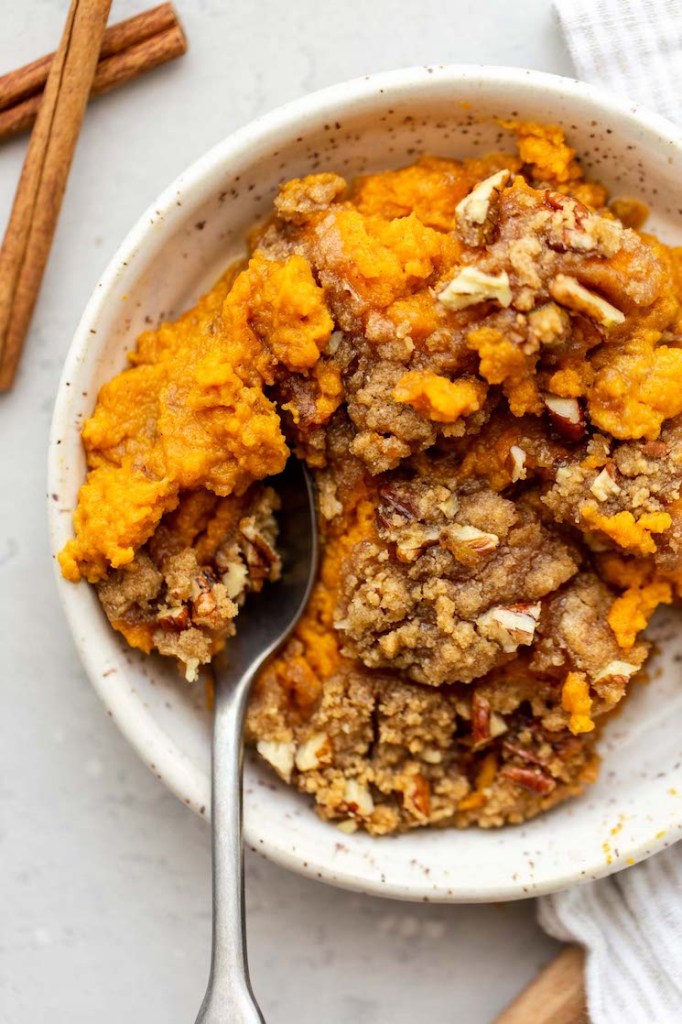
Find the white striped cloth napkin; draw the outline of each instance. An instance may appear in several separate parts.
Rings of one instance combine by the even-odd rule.
[[[682,118],[682,3],[678,0],[553,0],[579,79],[605,87],[622,96],[628,96],[679,123]]]
[[[548,933],[562,941],[579,943],[586,948],[586,990],[592,1024],[680,1024],[682,1020],[682,843],[610,878],[539,899],[539,921]],[[629,97],[678,122],[682,121],[682,0],[553,0],[579,78]]]

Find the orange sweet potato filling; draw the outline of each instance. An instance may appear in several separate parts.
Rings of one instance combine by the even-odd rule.
[[[670,604],[673,596],[672,588],[670,582],[663,580],[655,580],[642,586],[635,585],[628,588],[623,595],[616,599],[611,609],[608,621],[616,636],[619,645],[626,651],[632,648],[639,632],[645,629],[653,613],[660,604]]]
[[[565,680],[562,689],[562,707],[570,714],[569,727],[574,734],[586,733],[592,731],[595,727],[591,717],[592,702],[589,691],[589,685],[584,673],[578,672],[569,672]]]
[[[487,389],[482,382],[474,380],[451,381],[447,378],[429,371],[415,370],[404,374],[393,391],[393,398],[398,402],[409,405],[433,421],[450,424],[465,416],[480,409],[485,399]]]
[[[592,508],[586,507],[582,514],[583,521],[591,528],[598,530],[610,537],[620,547],[644,555],[656,552],[656,544],[652,534],[664,533],[672,524],[671,516],[665,512],[646,513],[637,518],[629,511],[622,511],[612,516],[603,515]]]
[[[274,382],[279,364],[294,371],[313,368],[334,327],[308,263],[297,254],[284,261],[270,261],[256,253],[241,274],[227,276],[190,311],[178,320],[143,334],[130,358],[132,365],[101,388],[94,414],[84,425],[82,433],[89,472],[80,494],[74,518],[75,535],[59,556],[63,574],[74,582],[82,576],[92,582],[102,579],[110,567],[124,566],[151,535],[163,514],[177,506],[180,490],[206,488],[221,496],[242,493],[252,482],[282,471],[288,452],[275,405],[264,393],[264,387]]]

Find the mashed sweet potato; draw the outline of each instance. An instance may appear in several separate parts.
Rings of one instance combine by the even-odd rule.
[[[641,635],[656,607],[682,594],[682,299],[680,253],[642,230],[643,204],[623,196],[610,202],[602,184],[586,180],[574,151],[557,125],[507,122],[517,138],[517,151],[461,161],[430,157],[350,183],[331,171],[289,181],[281,187],[271,220],[253,235],[250,262],[230,273],[185,317],[141,336],[129,368],[104,387],[82,434],[89,466],[74,519],[75,536],[59,557],[65,577],[95,581],[112,624],[134,645],[175,656],[191,679],[225,641],[246,593],[277,577],[275,497],[258,482],[282,469],[290,449],[315,471],[323,558],[311,602],[289,641],[258,679],[248,718],[248,737],[281,777],[314,797],[318,812],[349,832],[361,827],[377,835],[426,825],[491,826],[522,821],[579,792],[596,774],[595,736],[645,662],[649,647]]]
[[[220,496],[243,493],[251,483],[282,471],[288,454],[276,406],[264,393],[282,368],[299,372],[313,368],[334,326],[307,261],[294,254],[284,260],[268,260],[256,253],[246,269],[221,281],[196,307],[176,322],[142,334],[130,360],[133,365],[101,388],[93,416],[84,424],[82,435],[89,470],[74,517],[75,537],[59,556],[64,575],[75,582],[82,576],[93,583],[103,578],[109,568],[118,568],[132,561],[137,550],[149,539],[164,513],[176,507],[181,491],[205,488]]]

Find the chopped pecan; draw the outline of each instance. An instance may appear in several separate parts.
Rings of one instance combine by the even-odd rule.
[[[366,817],[370,816],[374,810],[374,802],[368,787],[354,779],[347,779],[344,786],[343,803],[349,812]]]
[[[412,562],[428,547],[435,545],[441,537],[442,529],[436,525],[425,525],[413,523],[401,533],[400,540],[396,545],[396,556],[400,562]]]
[[[204,619],[208,619],[216,612],[217,604],[215,597],[211,591],[210,586],[207,589],[200,592],[192,602],[193,617]]]
[[[306,771],[318,769],[323,763],[328,763],[332,750],[329,738],[325,733],[314,733],[297,748],[295,758],[296,768],[300,771]]]
[[[230,599],[234,600],[238,598],[243,594],[247,587],[249,574],[246,566],[239,555],[226,568],[221,577],[221,581],[226,589],[227,595]]]
[[[621,492],[621,488],[617,483],[613,475],[615,471],[612,466],[608,465],[601,470],[589,488],[591,492],[600,502],[607,501],[609,497],[615,496]]]
[[[279,571],[280,563],[279,557],[272,545],[258,528],[254,517],[250,516],[240,521],[240,532],[245,541],[244,548],[244,555],[250,570],[250,580],[251,588],[257,591],[265,579],[270,579]]]
[[[576,312],[581,313],[593,320],[605,328],[610,328],[623,323],[625,319],[624,314],[602,297],[582,286],[576,278],[559,273],[549,285],[549,291],[552,297],[561,305]]]
[[[512,445],[509,452],[511,465],[511,478],[512,482],[518,482],[526,479],[527,475],[526,462],[526,453],[524,449],[516,445]]]
[[[496,738],[508,731],[508,726],[504,717],[497,712],[491,712],[490,727],[491,738]]]
[[[579,402],[576,398],[565,398],[553,395],[545,395],[544,401],[550,415],[551,422],[559,434],[567,440],[572,441],[580,440],[585,434],[585,417]]]
[[[664,458],[668,453],[668,447],[665,442],[658,440],[653,441],[648,441],[642,445],[642,453],[648,458]]]
[[[554,211],[548,224],[548,245],[557,251],[591,252],[603,256],[613,256],[621,246],[623,230],[619,223],[591,213],[586,206],[574,198],[561,193],[548,191],[544,194],[547,205]]]
[[[376,514],[388,529],[392,524],[390,518],[396,514],[402,518],[409,522],[414,520],[416,516],[415,510],[408,505],[402,495],[398,496],[389,486],[384,486],[379,492],[382,502],[379,506]],[[387,510],[382,507],[383,504],[388,505]]]
[[[451,493],[449,497],[437,505],[438,508],[447,519],[452,519],[457,513],[459,506],[459,502],[456,493]]]
[[[495,534],[482,531],[469,525],[451,524],[440,533],[440,543],[450,551],[456,559],[464,564],[475,564],[484,556],[494,551],[499,545],[499,537]]]
[[[190,585],[190,597],[195,602],[202,594],[209,593],[212,587],[217,581],[212,569],[204,565],[198,575],[193,578]]]
[[[511,172],[507,169],[502,169],[478,184],[471,191],[456,207],[457,226],[462,237],[468,244],[476,246],[483,245],[489,238],[494,226],[494,222],[492,214],[492,202],[509,180]]]
[[[588,208],[578,201],[562,193],[549,190],[545,194],[545,202],[556,215],[550,221],[548,242],[551,247],[558,250],[569,250],[588,251],[596,247],[596,240],[583,229],[590,215]]]
[[[509,740],[503,741],[503,748],[511,755],[539,766],[544,764],[543,760],[537,756],[534,752],[527,748],[517,744]]]
[[[544,199],[546,203],[552,210],[559,211],[571,210],[574,221],[580,227],[588,215],[589,217],[589,209],[581,202],[563,193],[548,189],[544,193]]]
[[[532,643],[540,614],[542,605],[538,602],[534,604],[524,604],[520,603],[509,606],[497,606],[490,609],[478,618],[477,623],[480,630],[486,635],[497,641],[506,653],[514,653],[520,645],[528,645]]]
[[[473,745],[476,747],[483,745],[491,739],[491,707],[489,701],[483,696],[476,691],[472,697],[471,720]]]
[[[325,345],[324,353],[331,356],[335,355],[344,337],[343,332],[339,330],[335,330],[331,334],[326,346]]]
[[[354,834],[358,829],[358,824],[355,819],[349,818],[350,819],[345,819],[338,822],[337,827],[342,833],[349,835]]]
[[[543,795],[547,795],[555,789],[557,782],[546,773],[537,768],[527,768],[510,765],[506,765],[500,770],[499,775],[507,779],[514,784],[533,792]]]
[[[600,682],[606,679],[625,682],[638,671],[638,666],[619,660],[614,660],[608,664],[594,676],[594,682]]]
[[[191,683],[196,681],[198,679],[200,662],[198,658],[189,658],[184,662],[185,668],[185,677],[186,681]]]
[[[406,809],[416,817],[422,820],[428,820],[430,814],[431,796],[430,786],[428,782],[421,774],[417,774],[413,778],[403,794],[403,803]]]
[[[186,605],[181,605],[176,607],[163,609],[158,615],[156,619],[156,624],[163,629],[175,632],[181,632],[189,626],[190,622],[189,610]]]
[[[268,741],[260,740],[256,747],[258,753],[288,782],[290,781],[294,765],[296,746],[294,742]]]
[[[438,293],[437,298],[447,309],[455,311],[461,310],[473,305],[490,300],[495,300],[501,306],[506,308],[511,304],[512,296],[508,275],[506,271],[501,271],[498,275],[489,274],[479,270],[475,267],[467,265],[462,268],[442,291]]]

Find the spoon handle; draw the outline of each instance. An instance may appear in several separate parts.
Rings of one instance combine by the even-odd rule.
[[[213,932],[211,969],[206,993],[195,1024],[265,1024],[251,989],[248,969],[245,926],[242,826],[242,804],[243,728],[251,683],[259,664],[249,667],[234,685],[225,685],[217,675],[213,738],[212,807],[213,893]]]

